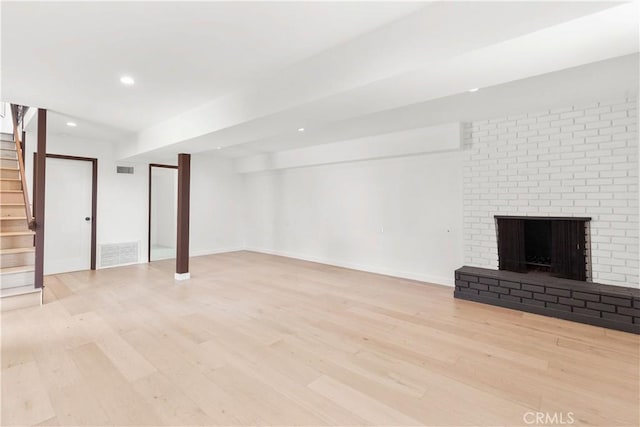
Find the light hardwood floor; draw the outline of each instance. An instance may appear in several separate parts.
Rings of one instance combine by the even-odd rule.
[[[453,299],[450,288],[249,252],[238,252],[191,259],[191,281],[174,283],[172,261],[47,277],[44,307],[2,313],[2,425],[340,425],[526,425],[525,413],[541,411],[578,425],[639,425],[639,338],[635,335]]]

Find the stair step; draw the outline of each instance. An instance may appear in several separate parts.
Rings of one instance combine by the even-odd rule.
[[[20,179],[12,178],[0,178],[0,191],[3,190],[22,190],[22,182]]]
[[[14,141],[14,135],[11,133],[4,132],[0,132],[0,140],[5,141]]]
[[[16,248],[0,249],[0,255],[15,254],[26,253],[35,252],[35,247],[24,247],[20,248]]]
[[[32,265],[35,263],[35,248],[31,247],[32,248],[16,248],[4,249],[0,250],[0,268],[5,268]]]
[[[32,247],[34,244],[34,235],[35,233],[29,230],[23,230],[17,231],[10,231],[0,232],[0,250],[9,249],[21,248],[26,247]]]
[[[16,287],[13,288],[0,290],[0,297],[4,298],[9,296],[20,295],[31,293],[35,293],[40,292],[40,289],[35,288],[33,285],[28,285],[24,286]]]
[[[27,220],[25,216],[16,216],[14,217],[4,216],[0,218],[0,232],[28,231],[28,224]]]
[[[35,266],[23,266],[0,269],[0,289],[5,290],[12,288],[27,286],[33,286],[35,282]]]
[[[14,168],[18,166],[18,160],[14,159],[0,158],[0,167],[3,168]]]
[[[14,231],[0,232],[0,237],[11,237],[18,236],[31,235],[29,236],[35,235],[35,232],[34,232],[30,230],[25,230],[27,231]]]
[[[0,215],[5,217],[9,216],[11,217],[16,216],[25,215],[25,207],[24,202],[9,203],[5,203],[4,200],[0,200]]]
[[[28,286],[17,287],[1,290],[0,291],[0,308],[2,312],[18,309],[42,305],[43,296],[43,292],[42,288],[36,288],[32,285],[26,285]]]
[[[1,268],[0,269],[0,275],[6,275],[10,274],[21,273],[34,272],[35,270],[35,266],[33,265],[25,265],[21,266]]]
[[[16,168],[0,168],[0,178],[19,179],[20,179],[20,169]]]
[[[5,204],[24,203],[24,195],[22,190],[0,190],[0,203]]]
[[[18,157],[17,152],[15,148],[6,148],[2,147],[1,149],[0,147],[0,157],[4,158],[17,159]]]

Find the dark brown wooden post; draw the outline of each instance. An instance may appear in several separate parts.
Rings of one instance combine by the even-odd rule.
[[[91,239],[91,264],[90,266],[91,270],[96,270],[97,246],[97,204],[98,166],[98,162],[97,158],[91,160],[92,164],[92,196]]]
[[[36,151],[39,155],[36,156],[34,165],[35,179],[33,186],[34,193],[33,197],[35,224],[35,288],[43,288],[44,258],[45,209],[45,188],[46,166],[47,109],[38,109],[38,114],[37,121],[38,125],[37,138],[37,147]]]
[[[152,166],[153,165],[149,164],[148,171],[148,231],[147,240],[148,244],[147,251],[147,259],[149,264],[151,261],[151,239],[152,241],[151,234],[152,230],[151,228],[152,206]]]
[[[190,211],[190,154],[182,153],[178,155],[178,186],[177,209],[177,242],[176,267],[175,280],[186,280],[190,278],[189,267],[189,233]]]

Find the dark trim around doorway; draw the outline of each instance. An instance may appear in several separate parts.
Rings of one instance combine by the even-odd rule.
[[[92,220],[91,229],[91,270],[96,270],[97,248],[97,203],[98,169],[98,159],[96,158],[75,156],[55,154],[47,153],[45,158],[52,158],[65,160],[88,161],[92,163],[92,193],[91,222]],[[35,186],[36,182],[35,177],[35,167],[34,170],[34,195],[35,193]],[[36,164],[37,153],[34,153],[34,164]],[[34,209],[35,211],[36,201],[34,198]]]
[[[147,238],[148,248],[148,257],[147,255],[148,262],[151,262],[151,205],[152,201],[151,197],[152,183],[152,167],[174,169],[178,170],[178,166],[154,163],[150,163],[148,173],[148,234]]]

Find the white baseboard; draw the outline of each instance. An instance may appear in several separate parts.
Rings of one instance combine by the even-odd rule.
[[[160,261],[172,259],[175,259],[175,256],[158,256],[160,257],[156,257],[151,261]],[[145,263],[148,261],[144,260],[146,261],[137,262],[140,263]]]
[[[443,286],[454,287],[453,270],[450,277],[445,277],[413,272],[409,272],[364,264],[347,262],[343,262],[335,259],[327,258],[295,253],[286,251],[273,250],[259,247],[230,247],[228,248],[210,249],[195,251],[191,251],[190,257],[195,257],[241,251],[250,251],[267,254],[280,256],[307,261],[372,273],[419,281]],[[122,265],[117,266],[101,267],[102,268],[121,267]],[[176,274],[176,280],[187,280],[178,278],[178,274]],[[145,264],[147,260],[139,262]]]
[[[445,277],[419,273],[396,270],[387,268],[356,263],[344,262],[333,259],[307,255],[303,255],[286,251],[273,250],[255,247],[247,247],[244,250],[286,257],[296,259],[324,264],[361,271],[378,274],[413,280],[444,286],[454,287],[454,271],[451,272],[451,277]]]
[[[115,268],[129,266],[140,264],[145,264],[147,263],[146,259],[143,261],[139,261],[128,263],[111,265],[107,266],[97,266],[96,270]]]
[[[210,249],[195,251],[191,251],[190,253],[190,257],[194,257],[210,255],[225,253],[231,252],[235,252],[245,250],[245,248],[241,247],[229,247],[231,248]]]
[[[245,250],[243,247],[230,247],[232,248],[211,249],[196,251],[192,251],[189,258],[194,257],[224,253],[231,252],[235,252]],[[106,266],[98,266],[97,269],[104,269],[121,267],[134,265],[141,264],[147,264],[148,262],[145,255],[144,259],[140,259],[136,262]],[[153,261],[158,261],[170,259],[175,259],[174,257],[172,258],[160,258]]]
[[[42,306],[43,302],[43,288],[38,288],[28,287],[28,290],[24,291],[15,288],[4,291],[8,293],[3,293],[0,297],[0,312],[4,312],[29,307]]]

